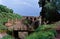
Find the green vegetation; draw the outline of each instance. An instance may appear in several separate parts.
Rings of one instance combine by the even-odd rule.
[[[42,25],[38,27],[35,32],[30,35],[27,37],[25,38],[28,39],[54,39],[57,33],[56,32],[53,28],[55,27],[51,27],[54,25]]]
[[[13,13],[13,10],[6,7],[7,6],[0,5],[0,12],[12,13]]]
[[[42,17],[43,22],[45,18],[47,21],[48,19],[49,23],[55,22],[60,20],[60,0],[42,0],[44,1],[40,0],[39,1],[39,6],[43,8],[42,9],[40,14]]]
[[[26,20],[25,19],[24,24],[28,24],[28,20]]]
[[[24,23],[25,25],[29,25],[30,24],[30,20],[26,19],[25,18]]]
[[[4,32],[2,31],[7,30],[7,28],[4,24],[9,21],[8,20],[8,19],[13,20],[11,19],[15,20],[17,18],[19,20],[23,17],[15,13],[13,13],[13,10],[8,8],[8,7],[1,5],[0,6],[0,32]]]
[[[0,5],[0,23],[2,23],[2,24],[8,21],[8,19],[12,19],[10,20],[14,19],[18,18],[16,19],[21,19],[23,17],[17,14],[13,13],[13,10],[6,7],[7,6]]]
[[[42,18],[41,17],[42,21],[41,19],[41,24],[43,24],[43,25],[40,26],[35,30],[36,31],[27,37],[25,38],[28,39],[55,39],[55,37],[57,33],[55,29],[54,30],[55,26],[54,23],[52,26],[52,23],[56,22],[60,20],[60,0],[39,0],[39,6],[43,8],[42,9],[40,15]],[[48,21],[48,24],[46,26],[45,24],[44,26],[44,22]],[[49,23],[51,25],[48,25]]]
[[[3,39],[16,39],[12,37],[13,36],[7,35],[2,38]]]
[[[7,27],[1,24],[0,25],[0,33],[1,33],[7,30]]]
[[[39,6],[42,7],[42,13],[39,14],[42,16],[42,21],[44,21],[44,19],[46,19],[46,21],[49,21],[51,23],[54,21],[54,22],[58,20],[60,20],[60,14],[59,13],[60,12],[60,0],[52,0],[51,2],[50,0],[44,0],[42,4],[42,0],[39,0]],[[55,37],[57,33],[56,33],[56,30],[53,29],[56,27],[54,25],[50,24],[50,25],[44,25],[43,22],[40,23],[43,24],[43,25],[40,26],[35,30],[36,31],[28,36],[25,39],[55,39]],[[15,20],[17,18],[17,19],[21,19],[23,17],[19,15],[14,13],[12,9],[9,9],[8,7],[2,5],[0,5],[0,32],[4,32],[5,30],[7,30],[7,27],[6,28],[4,24],[6,22],[8,21],[8,19],[11,19],[12,20],[12,19]],[[26,20],[24,21],[24,24],[28,25],[31,22],[29,20]],[[7,36],[2,39],[7,39],[7,37],[8,37],[8,39],[13,39],[10,36],[9,37]],[[11,33],[9,31],[6,32]],[[44,5],[42,6],[42,5]],[[58,19],[56,20],[56,19]],[[9,37],[10,37],[10,38]]]

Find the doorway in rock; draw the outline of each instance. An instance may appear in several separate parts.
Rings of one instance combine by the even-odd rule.
[[[60,30],[56,30],[57,33],[60,34]]]
[[[56,39],[60,39],[60,30],[56,30],[57,33],[56,38]]]
[[[13,34],[15,38],[15,39],[19,39],[18,35],[18,31],[17,30],[13,30]]]
[[[16,39],[24,39],[27,35],[28,37],[31,33],[35,32],[34,31],[22,30],[15,30],[14,29],[13,34],[15,38]]]

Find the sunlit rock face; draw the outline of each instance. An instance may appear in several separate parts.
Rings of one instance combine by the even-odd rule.
[[[33,29],[31,28],[36,26],[34,25],[39,26],[35,24],[37,21],[42,21],[38,19],[40,18],[39,17],[29,16],[23,16],[23,18],[19,20],[18,19],[12,20],[8,20],[7,24],[6,22],[5,25],[6,27],[7,25],[8,29],[19,30],[28,30],[27,27],[28,29],[27,25],[24,24],[25,19],[27,19],[31,21],[31,22],[29,26],[33,26],[30,28]]]
[[[40,22],[39,17],[34,17],[34,16],[23,16],[23,18],[19,20],[17,19],[16,20],[11,20],[4,24],[8,27],[8,30],[13,30],[15,31],[18,32],[18,36],[19,36],[19,38],[21,38],[24,39],[26,36],[28,36],[28,31],[34,31],[34,28],[33,27],[35,27],[35,24],[38,19]],[[32,21],[33,25],[29,25],[30,27],[27,27],[27,25],[24,24],[25,19],[28,19]],[[21,32],[17,30],[26,30],[27,32],[25,32],[23,31],[23,32]],[[37,25],[36,25],[37,28]],[[13,33],[14,34],[14,32]],[[33,26],[34,25],[34,26]],[[17,35],[17,34],[16,34]]]
[[[1,34],[0,32],[0,39],[1,39],[8,34],[6,32],[2,32]]]
[[[13,24],[9,23],[4,24],[8,27],[13,26],[11,25]]]
[[[0,34],[0,39],[3,38],[2,34]]]

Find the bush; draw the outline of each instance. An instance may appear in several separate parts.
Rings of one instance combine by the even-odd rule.
[[[49,32],[36,32],[32,34],[28,37],[25,39],[54,39],[55,37],[54,33],[47,31]]]
[[[51,24],[52,25],[43,25],[39,26],[36,30],[36,32],[41,31],[47,31],[52,29],[53,31],[55,26]]]
[[[43,25],[39,26],[36,30],[37,31],[25,38],[28,39],[54,39],[56,35],[56,31],[53,29],[52,25]]]
[[[0,25],[0,32],[2,32],[7,31],[7,27],[1,24]]]

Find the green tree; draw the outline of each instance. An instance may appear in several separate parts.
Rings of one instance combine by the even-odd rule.
[[[13,10],[6,7],[7,6],[0,5],[0,12],[12,13],[13,13]]]
[[[60,13],[59,15],[60,11],[59,13],[60,9],[60,0],[39,0],[39,6],[42,7],[42,10],[40,14],[42,17],[42,21],[44,21],[44,19],[48,20],[50,23],[53,22],[59,21],[60,19]]]
[[[0,23],[4,23],[8,21],[8,19],[17,19],[15,18],[20,19],[22,18],[23,17],[17,14],[13,13],[13,10],[6,7],[7,6],[1,5],[0,6]]]

